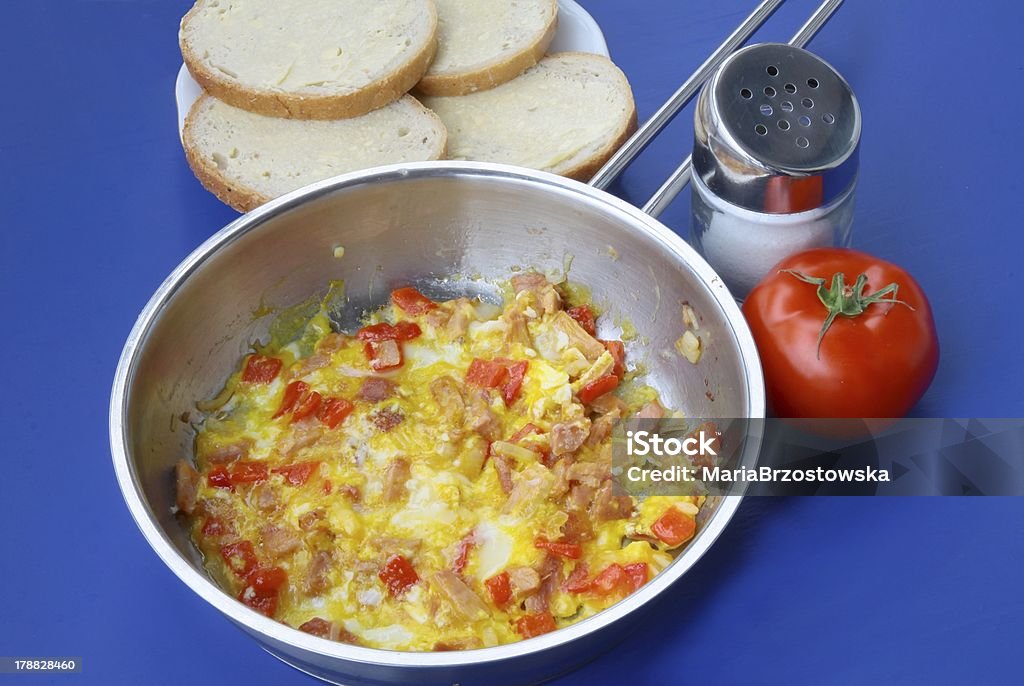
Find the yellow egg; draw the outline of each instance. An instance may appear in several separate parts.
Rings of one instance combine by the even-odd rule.
[[[611,355],[560,311],[566,297],[578,297],[585,289],[559,289],[534,278],[501,308],[460,300],[403,310],[398,304],[370,314],[360,338],[330,333],[325,309],[305,324],[275,329],[274,342],[254,357],[280,368],[270,380],[247,375],[248,355],[217,398],[203,405],[209,413],[198,433],[195,446],[200,478],[191,531],[213,576],[234,596],[287,624],[367,646],[398,650],[481,647],[517,641],[530,634],[528,615],[547,613],[558,627],[583,619],[618,601],[672,561],[669,553],[650,543],[653,525],[670,504],[692,518],[703,502],[696,498],[649,499],[606,513],[600,508],[609,473],[593,483],[569,477],[572,463],[598,461],[609,454],[607,437],[587,438],[598,413],[578,400],[579,388],[611,371]],[[622,390],[630,412],[656,394],[635,382]],[[580,445],[552,458],[551,449],[576,435]],[[503,598],[502,580],[512,597]],[[374,369],[384,359],[391,368]]]

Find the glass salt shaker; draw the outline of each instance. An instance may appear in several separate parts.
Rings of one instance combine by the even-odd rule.
[[[722,277],[736,298],[742,300],[776,263],[787,256],[812,247],[850,245],[861,125],[860,107],[848,83],[827,62],[802,49],[783,44],[758,44],[739,51],[726,60],[704,87],[696,105],[692,181],[691,243]]]

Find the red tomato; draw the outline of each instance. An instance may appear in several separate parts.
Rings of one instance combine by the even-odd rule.
[[[310,391],[301,398],[295,406],[292,412],[292,423],[313,415],[319,410],[322,401],[322,397],[317,391]]]
[[[378,575],[393,597],[398,597],[402,595],[413,585],[419,581],[419,577],[410,562],[403,555],[393,555],[379,572]]]
[[[248,357],[242,376],[242,381],[249,383],[263,384],[267,384],[274,380],[282,369],[283,363],[281,359],[254,354]]]
[[[743,306],[762,360],[769,404],[777,416],[793,418],[899,418],[905,416],[931,383],[939,361],[939,344],[928,300],[915,280],[897,266],[858,251],[836,248],[823,248],[801,252],[782,261],[751,292]]]
[[[268,468],[266,464],[261,462],[247,461],[237,461],[232,466],[230,472],[230,481],[232,485],[247,483],[254,483],[266,480],[268,477]]]
[[[484,581],[484,584],[488,591],[494,604],[499,607],[503,606],[512,598],[512,592],[510,582],[510,578],[507,572],[502,572]]]
[[[590,586],[588,565],[584,562],[578,562],[571,573],[562,586],[564,591],[575,593],[583,592],[589,589]]]
[[[250,541],[242,541],[226,545],[221,547],[221,555],[228,567],[238,576],[244,578],[257,566],[257,560],[253,546]]]
[[[322,405],[319,410],[318,415],[319,420],[331,429],[335,428],[343,422],[351,413],[354,409],[354,405],[350,401],[340,398],[328,398]]]
[[[544,537],[538,537],[535,541],[535,547],[539,549],[544,549],[558,556],[571,559],[579,559],[583,553],[580,544],[570,543],[554,542],[550,541]]]
[[[553,616],[549,613],[541,613],[526,615],[516,620],[515,625],[516,631],[525,639],[531,638],[537,636],[554,631],[557,629]]]
[[[652,531],[657,538],[671,547],[675,547],[692,538],[695,531],[695,521],[671,505],[665,512],[652,526]]]
[[[600,341],[612,356],[614,361],[613,374],[621,379],[625,373],[625,355],[624,344],[620,341],[605,341]]]
[[[596,335],[596,322],[595,317],[591,309],[585,305],[570,307],[566,312],[573,319],[591,336]]]
[[[210,470],[207,476],[208,483],[211,487],[220,488],[225,488],[230,489],[232,486],[230,475],[227,469],[224,465],[217,465]]]
[[[636,591],[646,583],[649,579],[649,568],[647,563],[643,562],[638,562],[625,565],[624,570],[629,580],[632,591]]]
[[[518,398],[521,392],[521,388],[529,365],[528,361],[520,361],[516,362],[510,362],[507,366],[508,379],[504,384],[502,388],[502,393],[506,406],[511,406]]]
[[[306,461],[283,466],[273,469],[272,472],[283,476],[286,482],[293,486],[299,486],[304,485],[318,468],[320,463],[317,461]]]
[[[396,340],[401,341],[406,341],[415,339],[422,335],[422,330],[416,323],[407,321],[399,321],[394,325],[394,329]]]
[[[508,376],[508,368],[500,362],[483,360],[478,358],[473,360],[467,372],[466,379],[467,383],[484,388],[496,388],[504,383]]]
[[[509,438],[509,442],[514,443],[529,435],[541,433],[541,429],[532,423],[527,423],[519,430]]]
[[[276,595],[272,596],[262,596],[252,593],[247,587],[239,594],[238,599],[243,603],[253,609],[268,617],[273,617],[277,609],[278,599]]]
[[[367,326],[359,329],[356,335],[359,340],[366,342],[374,341],[377,342],[387,340],[396,340],[397,336],[393,325],[389,323],[383,322],[376,324]]]
[[[267,596],[276,595],[281,587],[287,582],[287,574],[281,567],[271,567],[269,568],[258,568],[254,570],[247,576],[246,581],[256,594],[262,596]]]
[[[415,322],[401,321],[393,325],[386,323],[380,323],[364,327],[357,332],[357,338],[365,342],[379,342],[388,340],[401,341],[406,341],[414,339],[422,335],[422,330]]]
[[[614,390],[619,384],[619,377],[612,373],[604,376],[594,381],[583,386],[580,390],[578,394],[579,399],[582,403],[587,404],[600,397]]]
[[[412,315],[417,315],[422,314],[437,307],[435,303],[421,293],[417,289],[410,287],[406,287],[392,291],[391,296],[392,302],[406,313]]]
[[[588,590],[598,595],[608,595],[624,591],[628,591],[632,588],[630,579],[622,566],[616,563],[612,563],[596,576],[590,584]]]
[[[283,395],[282,402],[279,408],[273,417],[277,418],[291,411],[302,396],[308,392],[309,386],[305,382],[299,381],[294,381],[288,384]]]

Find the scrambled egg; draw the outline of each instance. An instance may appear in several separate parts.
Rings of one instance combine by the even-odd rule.
[[[619,418],[638,411],[657,417],[662,411],[652,390],[639,384],[622,360],[622,345],[598,341],[593,334],[593,310],[573,292],[529,273],[513,278],[504,309],[465,299],[433,304],[409,288],[394,292],[392,306],[371,314],[356,337],[331,332],[322,307],[293,341],[246,357],[203,422],[196,440],[196,464],[178,464],[178,507],[188,515],[192,533],[211,573],[225,589],[255,609],[309,633],[371,647],[399,650],[467,649],[507,643],[543,633],[593,615],[637,589],[672,561],[671,552],[691,537],[702,498],[650,498],[639,504],[611,489],[611,428]]]

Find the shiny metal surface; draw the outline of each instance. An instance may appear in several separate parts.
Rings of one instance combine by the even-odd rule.
[[[688,155],[680,165],[642,207],[642,211],[657,218],[666,209],[691,180],[692,155]],[[803,48],[810,42],[832,17],[842,4],[844,0],[825,0],[808,19],[788,43],[793,47]]]
[[[801,212],[828,204],[848,191],[856,177],[861,126],[860,108],[850,86],[827,62],[807,51],[791,45],[767,43],[746,47],[727,59],[699,95],[696,108],[693,170],[713,193],[729,203],[752,211],[782,214]]]
[[[648,341],[630,343],[629,354],[643,359],[665,402],[695,416],[765,416],[765,401],[761,368],[749,330],[730,293],[704,261],[672,231],[617,198],[567,179],[516,168],[475,163],[435,162],[383,168],[338,177],[291,193],[238,219],[200,246],[164,281],[141,314],[127,340],[113,383],[109,423],[114,468],[127,505],[144,536],[169,568],[193,590],[278,657],[315,676],[345,684],[530,684],[567,671],[605,651],[641,617],[640,610],[682,575],[709,549],[738,506],[739,495],[710,501],[702,512],[698,533],[673,564],[636,593],[602,613],[565,629],[520,643],[473,651],[437,653],[404,653],[356,647],[311,636],[257,614],[220,590],[208,577],[188,535],[171,512],[173,501],[172,464],[192,452],[193,431],[179,416],[195,412],[195,400],[214,396],[253,340],[266,335],[271,317],[253,317],[258,308],[284,308],[325,290],[329,279],[345,279],[352,312],[384,302],[391,287],[412,282],[435,294],[489,290],[485,281],[449,277],[505,278],[515,265],[559,272],[571,263],[568,277],[591,287],[595,300],[612,315],[602,318],[601,336],[616,336],[613,321],[625,316]],[[662,355],[682,332],[680,302],[687,301],[699,315],[708,351],[696,366],[673,354]],[[743,453],[744,464],[754,465],[761,442],[754,438]],[[337,246],[346,248],[342,259],[334,257]]]
[[[659,109],[656,113],[637,130],[634,134],[590,180],[590,185],[605,190],[647,146],[653,139],[690,101],[705,82],[726,58],[743,44],[778,8],[784,0],[763,0],[756,8]]]

